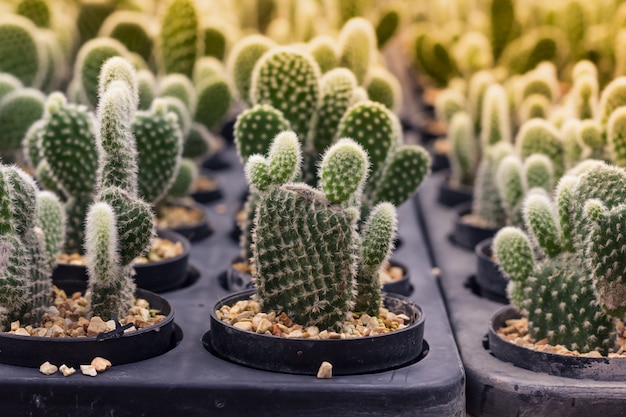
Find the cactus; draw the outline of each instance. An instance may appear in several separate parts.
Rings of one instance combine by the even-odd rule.
[[[187,196],[195,185],[198,177],[198,169],[194,161],[186,158],[181,159],[172,182],[167,191],[167,196],[175,198],[181,198]]]
[[[194,65],[201,49],[200,44],[199,18],[193,0],[171,0],[168,5],[162,20],[160,36],[160,49],[163,68],[166,74],[179,73],[191,78]]]
[[[37,28],[29,19],[16,15],[5,15],[0,21],[0,72],[8,73],[18,78],[23,85],[29,87],[39,87],[43,80],[47,69],[47,63],[45,59],[45,52],[37,40],[36,36]]]
[[[555,178],[559,178],[563,175],[565,166],[563,145],[561,140],[561,136],[559,131],[547,121],[542,119],[531,119],[520,128],[515,141],[518,152],[523,161],[532,154],[540,153],[548,156],[552,162],[554,169]]]
[[[497,84],[493,84],[488,87],[484,94],[482,112],[480,139],[483,149],[500,142],[512,143],[511,130],[506,93],[503,87]]]
[[[114,12],[116,6],[115,2],[105,1],[85,1],[80,3],[80,6],[77,18],[77,26],[80,37],[80,43],[81,45],[96,37],[103,23],[110,14]]]
[[[319,98],[320,69],[311,56],[296,49],[288,47],[272,49],[261,57],[255,66],[252,76],[250,95],[253,104],[269,104],[282,112],[284,117],[290,122],[291,129],[295,131],[301,141],[305,141]]]
[[[278,133],[289,129],[289,122],[283,117],[282,113],[271,106],[267,105],[257,105],[245,111],[238,116],[234,129],[235,142],[238,154],[242,162],[245,163],[249,157],[255,154],[266,154],[269,149],[271,143],[271,139]]]
[[[468,84],[467,101],[467,107],[474,122],[474,133],[479,135],[481,131],[483,103],[486,90],[491,84],[495,83],[495,78],[491,72],[487,71],[478,71],[470,79]]]
[[[336,46],[336,41],[333,37],[327,36],[318,36],[311,40],[308,45],[308,51],[318,64],[320,68],[321,73],[324,74],[338,66],[338,54]]]
[[[138,180],[138,194],[146,201],[155,203],[163,197],[173,183],[179,166],[183,147],[183,138],[174,113],[168,112],[166,102],[157,98],[153,103],[149,111],[137,112],[132,123],[132,133],[135,139],[137,154]]]
[[[197,87],[197,92],[198,100],[194,118],[196,122],[200,123],[210,130],[215,129],[219,124],[225,118],[229,111],[233,100],[233,94],[228,79],[222,75],[217,75],[199,83]]]
[[[43,114],[45,97],[40,91],[32,88],[20,88],[5,95],[0,101],[0,144],[0,151],[6,157],[15,157],[14,153],[20,149],[22,140],[28,130],[33,123],[40,119]]]
[[[250,93],[253,71],[258,60],[275,45],[274,41],[266,37],[259,35],[252,35],[242,39],[236,44],[230,54],[227,66],[232,75],[234,84],[240,99],[245,103],[249,105],[253,105]]]
[[[168,96],[159,98],[167,105],[167,110],[176,114],[177,118],[177,122],[185,140],[188,135],[191,128],[192,122],[191,116],[187,107],[181,100],[175,97],[171,96]]]
[[[376,315],[380,306],[380,285],[375,285],[381,264],[389,254],[395,227],[395,211],[392,205],[380,205],[371,215],[366,234],[361,239],[355,231],[359,208],[351,206],[363,185],[367,172],[367,156],[362,148],[349,139],[341,139],[325,153],[320,166],[321,191],[300,183],[288,183],[297,175],[301,158],[299,141],[293,132],[283,132],[274,139],[267,158],[257,155],[248,159],[246,170],[249,181],[260,193],[255,219],[253,251],[254,279],[259,299],[264,309],[282,312],[305,326],[316,325],[322,329],[337,330],[341,328],[347,313],[353,311],[356,299],[364,300],[368,304],[362,307]],[[299,233],[283,234],[281,227],[289,223],[291,230],[307,230],[306,235]],[[358,276],[368,280],[362,282],[361,288],[368,290],[368,294],[356,294]],[[284,247],[289,248],[289,255],[285,257]],[[282,243],[277,244],[275,239],[281,239]]]
[[[18,89],[23,87],[22,83],[18,78],[11,74],[7,73],[0,73],[0,101],[7,94]]]
[[[18,5],[16,11],[17,14],[25,17],[32,21],[37,27],[46,28],[50,27],[51,23],[51,12],[47,3],[43,0],[22,0]]]
[[[196,110],[196,106],[198,100],[195,88],[190,79],[181,74],[170,74],[160,79],[158,86],[158,97],[174,97],[179,99],[187,108],[190,114],[194,114]]]
[[[377,67],[371,69],[369,73],[368,78],[365,84],[369,99],[383,104],[389,109],[393,111],[397,111],[401,108],[402,96],[402,92],[400,84],[397,78],[391,73],[383,68]]]
[[[493,67],[493,57],[490,50],[490,43],[488,38],[480,32],[476,31],[469,31],[464,33],[452,50],[454,58],[461,72],[468,75]]]
[[[599,110],[599,115],[600,121],[605,128],[612,113],[618,108],[626,105],[626,77],[617,77],[603,89],[600,99]]]
[[[437,86],[446,86],[450,80],[458,74],[458,71],[456,63],[444,44],[437,38],[436,34],[433,34],[429,31],[419,32],[415,39],[413,47],[415,62],[419,70],[425,75]]]
[[[580,120],[576,119],[568,119],[563,124],[560,130],[562,139],[564,154],[565,165],[566,169],[569,169],[576,165],[583,157],[583,148],[579,141]]]
[[[607,139],[606,135],[603,135],[602,128],[599,122],[591,119],[587,119],[580,122],[577,134],[579,143],[590,148],[589,158],[598,159],[602,159],[609,158],[605,155],[606,151],[605,148],[607,144]]]
[[[116,11],[107,17],[103,23],[99,31],[99,36],[111,38],[118,41],[126,47],[128,51],[138,54],[144,61],[149,62],[152,56],[153,44],[154,43],[149,29],[145,23],[146,17],[143,13],[128,11]]]
[[[561,30],[553,26],[543,26],[528,31],[518,38],[508,44],[499,61],[503,66],[509,69],[511,73],[518,74],[524,74],[532,70],[539,64],[545,61],[549,61],[554,62],[560,65],[567,53],[567,42]]]
[[[573,116],[581,120],[590,119],[594,119],[597,112],[598,100],[598,82],[596,76],[584,74],[575,78],[573,87],[569,96],[569,103],[568,103],[572,110]]]
[[[37,40],[40,44],[43,50],[47,62],[46,67],[46,71],[39,87],[43,91],[52,91],[58,89],[61,82],[65,76],[67,71],[66,57],[59,40],[55,33],[50,30],[42,30],[37,33]]]
[[[156,95],[156,81],[154,76],[151,71],[143,69],[137,72],[138,87],[139,101],[139,110],[146,110],[150,108],[152,102]]]
[[[97,191],[96,201],[89,209],[85,225],[87,262],[89,277],[88,289],[93,313],[106,320],[124,315],[132,305],[135,286],[132,277],[134,273],[131,262],[148,248],[153,234],[153,218],[150,206],[138,197],[137,163],[135,142],[131,129],[138,103],[136,74],[130,63],[123,60],[113,59],[105,63],[99,87],[101,93],[97,113],[99,128],[96,133],[98,154]]]
[[[474,128],[472,120],[468,113],[462,111],[456,113],[452,118],[448,131],[448,135],[451,145],[451,151],[449,155],[451,175],[450,176],[450,184],[457,187],[462,186],[472,187],[478,162],[479,154],[479,145],[474,133]]]
[[[545,119],[549,119],[552,108],[552,104],[543,94],[533,94],[524,99],[524,100],[519,107],[518,114],[518,120],[521,125],[534,118]]]
[[[437,96],[435,103],[435,113],[438,120],[448,125],[451,121],[455,113],[462,111],[466,108],[466,99],[464,94],[453,88],[448,88],[441,91]]]
[[[223,61],[226,54],[228,44],[228,40],[224,29],[218,25],[206,25],[201,28],[201,35],[203,38],[203,43],[204,47],[203,54],[206,57],[213,57],[221,61]]]
[[[613,113],[609,119],[607,126],[607,131],[606,135],[609,146],[609,152],[611,156],[611,161],[616,165],[623,168],[626,168],[626,109],[622,108],[617,108]]]
[[[74,73],[82,91],[82,94],[85,100],[84,104],[88,105],[94,109],[98,101],[98,79],[102,65],[110,58],[115,56],[124,57],[129,53],[119,41],[108,38],[96,38],[85,43],[78,52],[75,65]]]
[[[316,153],[320,154],[330,146],[333,142],[342,116],[348,109],[352,103],[354,92],[357,87],[357,81],[352,72],[344,68],[337,68],[328,72],[321,78],[320,85],[320,100],[313,119],[311,128],[307,139],[307,143],[312,146]]]
[[[390,8],[381,13],[375,28],[378,49],[382,49],[387,43],[397,32],[400,22],[400,11],[394,8]]]
[[[492,0],[490,8],[490,22],[492,53],[495,61],[497,61],[504,50],[507,44],[511,39],[515,26],[515,3],[511,0]]]
[[[191,128],[183,146],[182,157],[189,158],[197,160],[207,155],[211,149],[210,132],[202,125],[198,123],[192,123]]]
[[[339,35],[338,46],[339,66],[347,68],[353,72],[359,85],[363,84],[367,76],[372,58],[376,48],[376,36],[373,28],[370,22],[363,18],[353,18],[345,23]]]

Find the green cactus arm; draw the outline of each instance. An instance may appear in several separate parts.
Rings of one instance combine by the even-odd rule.
[[[367,76],[372,58],[376,48],[376,37],[374,29],[369,21],[363,18],[353,18],[345,23],[340,32],[338,40],[339,58],[339,65],[343,67],[347,68],[353,72],[359,85],[363,84]]]
[[[31,125],[43,116],[44,111],[45,95],[38,90],[33,88],[21,88],[6,94],[0,101],[0,135],[0,150],[6,153],[10,153],[20,149],[23,139]]]
[[[495,178],[498,192],[510,224],[519,227],[523,227],[522,208],[522,204],[527,188],[523,171],[523,166],[521,161],[517,155],[511,155],[504,158],[497,166]]]
[[[594,119],[597,112],[599,88],[597,79],[595,75],[587,74],[583,74],[576,78],[575,78],[571,93],[569,95],[569,104],[573,112],[575,117],[581,120],[590,119]]]
[[[88,288],[91,295],[90,300],[92,314],[99,316],[104,320],[114,317],[123,317],[132,305],[134,289],[132,278],[120,264],[118,250],[118,237],[116,225],[117,220],[114,210],[109,204],[102,202],[97,202],[90,208],[87,216],[85,228],[86,232],[86,240],[87,266],[89,277]]]
[[[54,259],[49,257],[45,249],[45,238],[44,233],[39,227],[34,227],[27,232],[22,238],[22,243],[26,246],[30,265],[29,282],[29,296],[25,310],[25,314],[21,317],[22,321],[36,324],[40,323],[45,313],[48,312],[53,300],[52,280],[50,278],[53,269]]]
[[[79,34],[79,38],[80,44],[83,44],[97,36],[98,32],[106,18],[115,11],[116,5],[115,3],[103,2],[93,2],[81,2],[79,8],[76,23]]]
[[[608,121],[606,135],[608,142],[612,162],[616,165],[621,167],[626,168],[626,108],[619,108],[614,111]]]
[[[56,263],[56,257],[61,251],[65,242],[66,226],[66,220],[64,208],[58,197],[54,193],[47,191],[37,193],[36,220],[36,226],[42,230],[45,238],[45,251],[51,267]]]
[[[23,87],[22,82],[15,76],[11,74],[3,72],[0,72],[0,101],[7,94],[18,89]]]
[[[128,93],[132,108],[136,108],[139,102],[137,74],[135,69],[127,59],[119,56],[115,56],[108,59],[102,64],[98,78],[98,97],[101,99],[112,82],[117,81],[121,81],[125,83],[128,89]]]
[[[291,128],[304,143],[311,124],[311,120],[318,105],[319,95],[319,83],[321,77],[319,67],[310,55],[292,47],[278,47],[269,51],[260,58],[256,64],[253,71],[250,91],[251,103],[256,104],[268,104],[281,111],[286,119],[290,122]]]
[[[474,196],[472,204],[472,213],[473,213],[492,227],[500,227],[504,225],[506,221],[506,214],[497,189],[497,185],[495,175],[497,167],[504,157],[513,153],[513,149],[511,144],[507,142],[501,142],[487,149],[479,164],[474,185]]]
[[[145,110],[149,109],[153,101],[156,96],[156,80],[153,73],[148,70],[143,69],[137,71],[137,84],[139,101],[138,108],[140,110]]]
[[[564,250],[561,241],[562,232],[555,212],[552,204],[547,196],[539,193],[532,193],[525,199],[523,210],[525,226],[531,233],[538,246],[550,257],[555,257]]]
[[[371,203],[376,204],[383,201],[387,201],[397,206],[405,202],[409,197],[415,193],[423,181],[430,172],[430,157],[427,151],[422,147],[418,145],[402,145],[395,148],[388,158],[388,160],[385,164],[381,177],[374,187]]]
[[[138,54],[145,62],[150,62],[152,56],[154,44],[153,35],[145,14],[139,12],[127,10],[118,10],[109,15],[102,24],[99,31],[99,37],[106,37],[114,39],[123,44],[130,52]]]
[[[226,76],[220,75],[199,83],[197,87],[198,101],[194,119],[197,122],[201,123],[209,130],[215,129],[224,119],[230,110],[233,100],[233,92],[229,81]]]
[[[507,291],[510,300],[513,305],[520,310],[524,310],[524,300],[526,296],[523,291],[527,281],[532,274],[535,268],[535,262],[531,244],[527,236],[518,228],[508,226],[503,228],[496,234],[493,244],[494,254],[497,260],[498,265],[510,281]]]
[[[176,198],[181,198],[189,195],[196,183],[198,175],[198,168],[194,161],[186,158],[181,159],[181,160],[173,180],[167,191],[168,196]]]
[[[402,90],[399,81],[392,73],[385,69],[380,67],[375,67],[370,70],[365,85],[370,100],[384,104],[389,109],[392,111],[398,111],[402,105]]]
[[[183,157],[197,160],[206,156],[211,150],[212,145],[211,142],[211,133],[202,125],[198,123],[192,123],[192,125],[188,135],[184,143],[182,154]]]
[[[622,203],[609,210],[600,200],[592,199],[586,202],[584,208],[584,218],[591,223],[586,249],[588,269],[590,268],[596,296],[604,311],[615,317],[622,318],[626,312],[626,283],[622,258],[625,243],[622,231],[623,220],[626,215],[626,206]]]
[[[555,199],[557,206],[557,213],[562,233],[562,240],[565,250],[572,252],[574,251],[572,231],[572,225],[569,223],[572,216],[572,200],[578,180],[575,175],[566,175],[558,182],[555,192]]]
[[[230,41],[225,28],[218,24],[210,24],[206,25],[203,25],[200,30],[204,41],[203,42],[204,48],[203,55],[209,57],[213,57],[221,61],[224,60]]]
[[[483,149],[499,142],[512,142],[511,129],[506,92],[503,87],[497,84],[493,84],[488,87],[484,94],[482,111],[481,130],[480,136]]]
[[[547,97],[541,94],[533,94],[524,99],[519,108],[518,115],[519,123],[522,124],[529,120],[535,118],[548,119],[551,113],[552,105]]]
[[[30,271],[27,254],[22,243],[15,234],[9,233],[2,233],[0,236],[0,253],[3,261],[0,270],[0,328],[5,331],[10,328],[10,323],[17,317],[15,317],[23,308],[28,301],[29,289],[28,275]]]
[[[453,88],[447,88],[439,93],[435,102],[435,111],[437,119],[446,124],[447,126],[451,121],[453,116],[458,112],[463,111],[466,107],[466,99],[464,94]]]
[[[489,39],[482,32],[475,30],[469,30],[462,34],[458,42],[454,45],[452,50],[454,58],[458,65],[460,71],[468,76],[482,70],[488,69],[493,67],[493,57],[490,48]]]
[[[238,154],[241,160],[244,164],[251,155],[258,154],[264,155],[268,152],[272,139],[279,133],[290,129],[290,124],[283,116],[282,112],[269,105],[255,105],[255,106],[242,112],[237,118],[234,129],[235,142]]]
[[[579,77],[586,75],[590,75],[597,79],[598,74],[598,70],[596,66],[592,61],[588,60],[579,60],[572,69],[572,78],[575,82]]]
[[[489,86],[490,85],[495,83],[495,76],[489,71],[484,70],[475,73],[470,79],[468,85],[467,102],[467,106],[474,122],[474,131],[477,135],[481,132],[483,103],[486,91]]]
[[[626,77],[618,77],[609,83],[603,90],[600,97],[599,110],[599,119],[603,127],[606,127],[609,119],[614,110],[625,105],[626,105]]]
[[[21,0],[16,9],[16,13],[29,19],[38,27],[43,28],[48,28],[51,24],[51,11],[45,0]]]
[[[325,36],[318,36],[312,39],[307,46],[308,51],[319,65],[321,73],[324,74],[331,70],[336,68],[338,64],[338,53],[336,45],[336,40],[330,36]]]
[[[463,111],[455,114],[452,119],[448,131],[448,136],[451,143],[451,151],[449,155],[451,175],[451,180],[453,184],[471,187],[474,182],[475,172],[478,164],[479,152],[479,144],[474,134],[474,126],[472,118],[468,113]]]
[[[24,236],[26,232],[34,227],[36,216],[36,203],[37,187],[32,177],[20,169],[14,166],[5,167],[5,181],[8,182],[11,195],[11,201],[10,205],[12,213],[11,218],[15,231],[20,237]]]
[[[266,37],[259,35],[252,35],[242,39],[236,43],[229,56],[227,67],[232,75],[234,84],[238,93],[239,98],[248,105],[253,105],[250,94],[253,71],[258,60],[268,51],[275,46],[275,42]]]
[[[319,155],[322,153],[334,142],[336,133],[342,116],[348,109],[351,106],[354,92],[357,87],[357,81],[352,72],[345,68],[336,68],[323,75],[320,82],[320,101],[312,122],[307,141]]]
[[[19,15],[5,14],[0,20],[0,72],[9,73],[19,79],[24,86],[39,88],[45,76],[47,69],[47,63],[45,59],[45,51],[42,45],[38,42],[36,37],[37,27],[28,19]]]
[[[603,153],[603,149],[607,143],[607,139],[602,130],[600,123],[594,120],[589,119],[585,120],[582,120],[579,126],[579,129],[577,133],[579,142],[592,149],[592,155],[601,154]]]
[[[160,49],[163,68],[166,74],[179,73],[191,78],[194,64],[198,56],[201,49],[201,44],[198,13],[192,0],[171,0],[168,5],[161,22],[160,41]]]
[[[360,195],[367,177],[369,163],[367,155],[364,149],[357,143],[349,139],[341,139],[326,151],[322,158],[319,170],[319,174],[321,190],[329,201],[336,204],[348,203],[353,195]]]
[[[249,157],[245,166],[246,178],[251,186],[260,191],[264,191],[271,185],[271,178],[269,172],[269,164],[266,158],[261,155],[255,154]]]
[[[281,184],[293,181],[299,173],[302,160],[302,154],[299,141],[295,133],[291,131],[285,131],[276,135],[272,141],[268,154],[268,174],[273,184]]]
[[[396,34],[400,24],[400,11],[395,8],[390,8],[381,13],[376,25],[375,30],[377,42],[377,46],[379,49],[383,48],[392,37]]]
[[[223,63],[214,57],[206,57],[206,56],[198,59],[195,64],[192,77],[192,81],[197,90],[201,83],[204,83],[215,77],[226,78],[228,71]]]
[[[113,57],[123,57],[127,56],[128,52],[124,46],[119,42],[113,39],[107,38],[96,38],[85,43],[80,49],[76,58],[74,72],[75,76],[86,101],[84,104],[88,104],[91,108],[95,108],[98,102],[99,88],[99,78],[102,66],[107,60]]]
[[[495,60],[499,59],[507,44],[510,41],[515,28],[516,19],[515,12],[515,3],[511,0],[495,0],[491,2],[489,18],[490,18],[490,31],[492,48],[492,52]]]
[[[26,164],[32,171],[34,173],[41,160],[41,158],[38,145],[44,130],[45,124],[45,120],[41,119],[31,125],[27,131],[22,142],[22,150]]]
[[[158,86],[158,96],[163,97],[168,97],[168,96],[177,98],[183,102],[187,108],[190,114],[195,114],[198,99],[196,91],[190,79],[186,76],[182,74],[168,74],[159,81]]]
[[[552,162],[547,156],[540,154],[532,154],[524,162],[524,172],[525,182],[528,190],[535,188],[540,188],[544,190],[548,193],[551,193],[555,185],[554,170]]]
[[[532,119],[521,126],[515,141],[517,150],[522,159],[524,160],[531,155],[537,153],[543,154],[549,157],[552,161],[556,178],[560,178],[564,172],[564,151],[560,132],[546,120],[540,119]]]
[[[168,111],[174,113],[176,116],[178,126],[182,133],[184,139],[186,140],[192,125],[192,119],[188,109],[183,102],[179,99],[170,95],[165,97],[159,97],[166,105]]]
[[[563,144],[565,164],[566,169],[570,169],[583,159],[583,148],[578,139],[578,133],[580,125],[580,120],[572,118],[565,120],[560,130]]]

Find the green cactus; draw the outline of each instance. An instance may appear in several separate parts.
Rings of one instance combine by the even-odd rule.
[[[468,75],[493,67],[493,58],[491,51],[489,39],[482,33],[478,31],[466,31],[453,48],[452,53],[461,73]]]
[[[227,71],[224,64],[215,58],[213,57],[201,57],[196,61],[192,77],[192,81],[196,89],[202,84],[214,78],[226,78]]]
[[[118,41],[126,47],[128,51],[138,54],[145,62],[150,62],[152,56],[153,46],[153,40],[149,29],[146,24],[146,16],[140,12],[128,11],[124,10],[122,11],[116,11],[107,17],[103,23],[99,31],[99,36],[111,38]]]
[[[591,76],[597,79],[598,75],[598,70],[596,66],[592,61],[586,60],[581,60],[576,63],[572,69],[572,78],[575,82],[578,78],[582,76],[587,75]]]
[[[524,99],[519,107],[518,114],[518,120],[521,125],[534,118],[544,119],[548,120],[552,109],[552,104],[543,94],[533,94]]]
[[[312,146],[317,154],[321,154],[334,142],[336,134],[341,118],[351,105],[353,100],[354,92],[357,87],[357,81],[352,72],[344,68],[339,68],[328,71],[321,79],[320,84],[320,99],[318,107],[314,115],[311,128],[307,139],[307,143]]]
[[[36,221],[35,225],[41,229],[45,238],[45,250],[47,258],[50,262],[50,269],[56,264],[56,259],[63,247],[66,234],[66,218],[64,209],[57,195],[48,191],[42,191],[37,194],[36,215]]]
[[[615,79],[604,88],[601,94],[599,106],[599,117],[603,127],[605,128],[612,113],[618,108],[626,105],[626,77],[619,77]]]
[[[246,104],[251,106],[253,104],[250,93],[253,71],[258,60],[268,51],[275,46],[275,42],[266,37],[259,35],[251,35],[240,40],[233,48],[230,54],[227,67],[232,75],[234,84],[240,99]]]
[[[77,26],[80,37],[80,45],[96,37],[103,23],[110,14],[114,12],[117,4],[113,1],[106,0],[104,1],[81,1],[77,18]]]
[[[376,37],[374,29],[369,21],[363,18],[353,18],[345,23],[339,35],[338,42],[338,58],[339,66],[347,68],[353,72],[359,85],[362,85],[366,79],[373,56],[376,50]]]
[[[383,104],[389,109],[393,111],[397,111],[401,108],[402,102],[402,92],[400,84],[397,78],[390,72],[383,68],[377,67],[370,70],[365,86],[369,99]]]
[[[23,86],[20,80],[12,74],[0,72],[0,101],[7,94],[18,89],[23,87]]]
[[[51,11],[45,0],[22,0],[18,5],[16,11],[17,14],[25,17],[32,21],[37,27],[44,28],[50,27],[51,23]]]
[[[482,115],[480,137],[480,141],[483,149],[503,141],[508,143],[512,142],[511,134],[511,126],[506,93],[503,87],[497,84],[492,84],[486,90],[484,94],[482,109]]]
[[[290,126],[288,121],[283,117],[282,113],[271,106],[267,105],[256,105],[250,109],[244,110],[237,118],[234,131],[235,142],[238,154],[242,162],[245,163],[249,157],[255,154],[266,154],[269,149],[271,143],[271,139],[280,132],[289,130]]]
[[[183,138],[174,113],[168,111],[166,102],[157,98],[153,103],[149,111],[138,111],[132,123],[132,133],[134,137],[137,152],[138,184],[138,193],[145,201],[155,203],[163,197],[173,183],[179,166],[183,147]]]
[[[187,196],[191,191],[195,185],[198,175],[198,168],[194,161],[186,158],[181,159],[173,181],[167,192],[167,196],[175,198],[181,198]]]
[[[611,161],[616,165],[623,168],[626,168],[626,108],[619,108],[614,111],[608,121],[606,135],[609,146],[609,152],[611,156]]]
[[[455,113],[462,111],[466,108],[466,98],[464,94],[457,90],[452,88],[448,88],[441,91],[437,96],[435,103],[435,113],[438,120],[448,125],[451,121]]]
[[[182,157],[198,160],[206,156],[210,152],[211,148],[210,137],[211,133],[202,125],[198,123],[192,123],[191,128],[183,146]]]
[[[598,100],[598,92],[599,88],[597,79],[595,75],[587,74],[583,74],[574,79],[574,83],[569,98],[570,105],[573,111],[573,116],[581,120],[590,119],[594,119],[597,112]]]
[[[449,155],[450,163],[450,185],[458,187],[462,186],[473,187],[474,180],[479,158],[479,145],[474,133],[474,127],[472,119],[467,112],[463,111],[457,113],[452,117],[448,131],[448,136],[451,146],[451,151]]]
[[[363,16],[368,8],[369,0],[346,0],[337,2],[336,3],[338,10],[340,19],[339,23],[343,25],[351,19],[355,18],[359,16]]]
[[[164,70],[166,74],[179,73],[191,78],[194,64],[201,50],[201,42],[199,24],[199,17],[193,1],[191,0],[171,0],[164,15],[161,23],[160,42],[161,57]]]
[[[38,90],[31,88],[20,88],[5,95],[0,101],[0,135],[0,151],[6,157],[14,156],[15,152],[20,149],[22,140],[32,124],[42,117],[44,109],[45,96]]]
[[[200,82],[197,86],[197,92],[198,100],[194,120],[210,130],[216,129],[227,115],[231,107],[233,100],[233,93],[228,79],[223,75],[217,75]]]
[[[570,169],[580,161],[583,159],[583,148],[578,139],[579,137],[580,120],[576,119],[567,119],[560,128],[564,153],[565,165],[566,169]]]
[[[580,122],[577,134],[579,143],[590,148],[589,158],[598,159],[603,159],[607,158],[605,148],[607,144],[607,136],[603,134],[602,127],[599,122],[591,119],[587,119]]]
[[[511,0],[492,0],[490,7],[490,12],[489,16],[490,20],[490,24],[492,53],[495,60],[497,61],[512,37],[515,29],[516,20],[515,11],[515,3]]]
[[[499,62],[512,73],[517,74],[524,74],[532,70],[539,64],[545,61],[557,62],[559,66],[567,55],[567,42],[562,32],[559,28],[552,26],[543,26],[528,31],[518,38],[511,42],[501,56]]]
[[[67,71],[67,66],[65,54],[60,44],[59,39],[53,31],[41,29],[37,35],[37,39],[43,50],[47,62],[46,67],[46,71],[39,87],[42,91],[53,91],[58,89],[62,80],[66,75]]]
[[[467,107],[474,122],[474,131],[477,135],[481,133],[483,103],[486,90],[490,85],[495,83],[495,77],[490,71],[478,71],[470,79],[468,84],[467,101]]]
[[[170,95],[165,97],[160,97],[160,100],[166,104],[167,110],[176,114],[177,118],[177,122],[185,140],[187,137],[191,128],[192,122],[191,116],[188,109],[184,103],[179,99]]]
[[[252,76],[250,95],[253,104],[268,104],[281,111],[303,143],[306,139],[312,119],[318,103],[320,91],[320,71],[317,64],[310,55],[289,47],[274,48],[261,57],[255,66]]]
[[[157,87],[155,78],[151,71],[143,69],[137,72],[138,87],[139,103],[139,110],[145,110],[149,109],[153,101],[156,96],[156,91]]]
[[[321,73],[323,74],[337,67],[338,63],[338,54],[336,45],[336,41],[333,37],[321,35],[314,38],[308,43],[307,47],[308,51],[319,65]]]
[[[195,114],[198,98],[194,86],[189,78],[181,74],[169,74],[161,79],[158,84],[158,97],[175,97],[182,101],[188,110],[190,114]]]
[[[221,61],[223,61],[226,55],[226,51],[228,46],[228,39],[225,30],[218,25],[213,25],[209,24],[202,27],[201,30],[201,35],[204,40],[204,48],[203,55],[207,57],[213,57]]]
[[[36,26],[28,19],[21,16],[9,14],[0,19],[0,72],[8,73],[18,78],[24,86],[38,88],[44,79],[47,69],[47,62],[45,58],[45,52],[43,48],[39,43],[36,36],[37,30]]]
[[[380,14],[375,29],[378,49],[382,49],[393,36],[397,33],[400,22],[400,11],[395,8],[389,8]]]
[[[559,178],[564,174],[565,165],[563,145],[560,132],[546,120],[540,119],[532,119],[522,125],[517,135],[515,142],[518,153],[523,160],[533,154],[539,153],[548,156],[552,162],[554,169],[555,178]]]
[[[95,108],[98,102],[98,80],[102,66],[110,57],[123,57],[127,56],[128,52],[122,43],[116,40],[108,38],[96,38],[85,43],[78,52],[75,65],[74,73],[86,101],[84,104],[88,105],[92,108]]]
[[[421,31],[416,35],[413,46],[413,56],[418,70],[429,78],[436,86],[443,87],[447,85],[449,81],[458,74],[456,63],[446,47],[435,33],[428,31]]]

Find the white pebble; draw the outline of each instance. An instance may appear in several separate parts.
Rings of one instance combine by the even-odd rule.
[[[39,369],[41,373],[42,373],[46,375],[51,375],[57,372],[58,368],[58,367],[50,363],[50,362],[47,361],[41,365]]]
[[[323,361],[319,369],[317,374],[317,378],[322,379],[328,379],[332,378],[332,364],[326,361]]]

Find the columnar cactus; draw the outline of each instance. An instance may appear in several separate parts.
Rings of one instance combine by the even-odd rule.
[[[296,321],[306,326],[315,325],[323,329],[340,330],[347,314],[354,310],[357,285],[356,278],[360,271],[371,280],[362,286],[371,292],[372,297],[363,296],[362,300],[374,300],[373,304],[363,307],[376,315],[380,304],[380,285],[372,285],[371,276],[377,277],[381,264],[389,254],[395,228],[395,211],[391,205],[384,205],[375,209],[368,223],[367,234],[362,239],[355,233],[360,210],[351,204],[364,184],[368,167],[367,156],[362,148],[349,139],[342,139],[326,151],[319,170],[321,189],[316,189],[301,183],[289,183],[297,175],[301,158],[299,141],[293,132],[283,132],[274,139],[267,159],[257,154],[251,157],[246,164],[246,172],[251,185],[259,191],[259,200],[255,218],[253,251],[254,279],[263,308],[285,313]],[[283,225],[288,228],[297,232],[285,234],[281,229]],[[290,251],[285,257],[285,247]],[[306,236],[299,231],[307,230]]]
[[[135,286],[132,277],[134,273],[131,262],[148,248],[153,234],[153,219],[150,207],[138,195],[137,167],[135,142],[131,128],[138,102],[136,74],[129,62],[115,58],[104,65],[99,87],[101,92],[98,107],[99,130],[96,135],[98,150],[97,191],[96,203],[89,208],[85,227],[86,238],[87,266],[89,276],[89,288],[92,313],[106,320],[125,315],[132,304]]]
[[[479,71],[472,76],[468,84],[467,102],[467,106],[474,122],[474,131],[477,135],[481,133],[483,104],[485,93],[487,89],[490,85],[495,83],[495,77],[490,71]]]
[[[194,64],[201,50],[199,24],[199,18],[193,0],[171,0],[162,19],[160,37],[160,48],[163,67],[166,74],[175,73],[179,73],[191,78]]]
[[[251,35],[239,41],[233,48],[229,56],[228,65],[229,72],[233,75],[233,81],[240,99],[246,104],[253,105],[250,92],[253,71],[258,60],[275,45],[274,41],[266,37],[259,35]]]
[[[435,110],[437,119],[446,124],[446,125],[450,123],[455,113],[462,111],[466,108],[466,98],[464,94],[457,90],[452,88],[448,88],[441,91],[437,96],[435,103]]]
[[[584,74],[575,78],[573,86],[569,96],[569,104],[573,112],[573,116],[581,120],[590,119],[594,119],[597,112],[598,100],[598,94],[599,88],[597,79],[595,75],[588,74]]]
[[[479,153],[479,145],[474,133],[474,127],[472,119],[467,112],[462,111],[456,113],[451,120],[448,130],[448,135],[451,145],[451,151],[449,155],[451,172],[450,181],[452,186],[460,187],[461,186],[472,187],[474,183],[475,174],[478,163]]]
[[[339,42],[339,66],[347,68],[353,72],[359,85],[363,84],[367,76],[372,59],[376,49],[376,36],[373,28],[370,22],[363,18],[353,18],[345,23],[339,35],[338,44]]]
[[[484,94],[482,110],[482,115],[480,136],[483,149],[502,141],[508,143],[512,142],[511,133],[511,126],[506,93],[503,87],[497,84],[492,84],[487,89]]]

